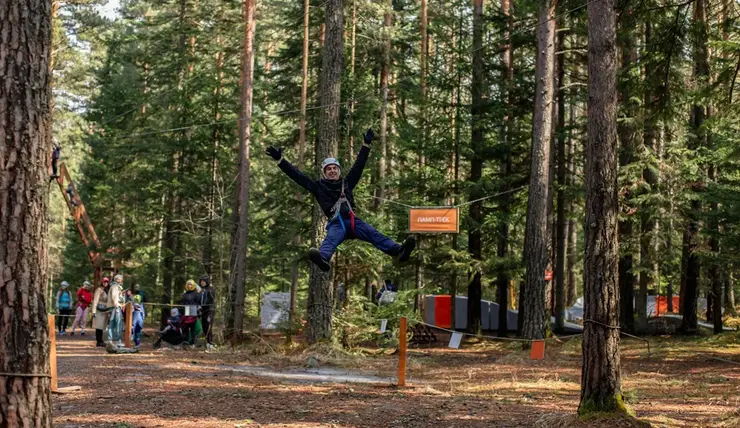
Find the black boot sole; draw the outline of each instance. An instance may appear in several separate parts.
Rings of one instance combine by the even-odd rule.
[[[402,248],[399,259],[399,262],[405,262],[409,259],[411,254],[415,248],[416,242],[414,236],[408,236],[402,245]]]
[[[324,272],[328,272],[331,267],[329,263],[322,258],[320,252],[316,248],[311,248],[308,253],[309,260],[315,264],[320,270]]]

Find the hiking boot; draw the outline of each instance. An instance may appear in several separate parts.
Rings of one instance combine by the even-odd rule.
[[[96,347],[105,347],[105,343],[103,342],[97,342],[96,345]]]
[[[70,336],[74,336],[75,334],[75,333],[73,330],[70,334]]]
[[[406,262],[409,258],[415,247],[416,243],[414,236],[408,236],[402,245],[399,254],[399,262]]]
[[[81,333],[81,336],[85,336],[85,332],[84,329]]]
[[[314,248],[311,248],[308,253],[309,260],[319,267],[319,269],[324,272],[328,272],[330,270],[331,266],[329,262],[323,259],[318,249]]]

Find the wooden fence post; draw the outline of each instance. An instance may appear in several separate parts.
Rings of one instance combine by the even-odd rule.
[[[407,318],[403,317],[400,320],[399,345],[398,379],[397,380],[398,387],[402,387],[406,386],[406,362],[407,340]]]
[[[124,343],[126,348],[131,348],[132,346],[131,340],[132,330],[132,321],[133,307],[131,302],[126,303],[125,310],[126,317],[125,318],[124,339]]]
[[[52,392],[58,392],[57,362],[56,347],[56,338],[55,317],[52,313],[48,317],[49,336],[50,342],[50,351],[49,355],[50,363],[50,374],[51,378],[50,387]]]

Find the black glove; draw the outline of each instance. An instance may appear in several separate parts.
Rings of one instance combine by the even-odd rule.
[[[371,145],[374,137],[374,132],[372,128],[369,128],[366,133],[363,134],[364,142],[364,144],[369,145]]]
[[[267,148],[267,154],[271,156],[274,160],[279,161],[282,157],[282,148],[276,148],[272,146],[271,146]]]

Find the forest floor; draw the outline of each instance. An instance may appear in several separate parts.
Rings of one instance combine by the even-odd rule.
[[[581,339],[574,339],[559,343],[549,340],[544,361],[532,361],[518,343],[487,342],[465,343],[461,350],[446,349],[445,345],[409,349],[408,371],[410,388],[398,388],[389,383],[396,380],[397,356],[391,350],[369,349],[349,353],[322,348],[285,350],[278,337],[257,341],[237,351],[222,349],[208,353],[203,350],[151,350],[152,338],[147,339],[138,354],[108,355],[89,335],[57,338],[59,386],[81,385],[82,390],[52,397],[55,427],[501,427],[554,427],[639,426],[628,420],[579,422],[574,416],[579,402],[581,362]],[[692,338],[663,336],[650,338],[650,354],[644,341],[622,340],[622,383],[625,400],[640,420],[657,427],[740,427],[740,332],[717,336]],[[345,374],[364,376],[347,384]]]

